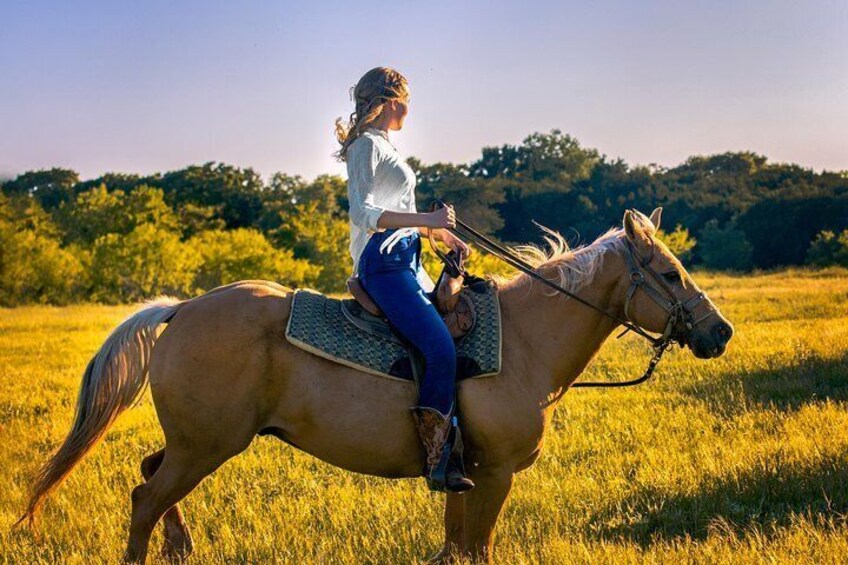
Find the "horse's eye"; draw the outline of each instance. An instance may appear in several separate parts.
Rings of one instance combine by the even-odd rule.
[[[675,284],[680,282],[681,280],[680,274],[676,271],[670,271],[672,272],[663,273],[663,277],[670,283]]]

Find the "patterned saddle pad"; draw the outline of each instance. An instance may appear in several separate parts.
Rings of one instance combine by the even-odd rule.
[[[311,289],[304,289],[294,291],[292,307],[285,334],[288,341],[305,350],[322,357],[357,369],[384,377],[411,380],[421,372],[423,361],[421,355],[383,320],[367,313],[352,299],[335,299]],[[457,379],[492,376],[501,371],[501,316],[496,287],[492,281],[486,279],[465,287],[462,291],[473,301],[476,313],[476,323],[469,333],[455,341],[457,352]]]

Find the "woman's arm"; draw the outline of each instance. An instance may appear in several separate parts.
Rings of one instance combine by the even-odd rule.
[[[442,228],[455,227],[455,219],[454,212],[452,207],[445,207],[433,212],[423,213],[416,213],[398,212],[387,210],[383,211],[376,222],[376,226],[380,228],[389,228],[418,227],[423,235],[427,236],[432,229],[435,238],[440,239],[441,232],[446,231]]]
[[[431,231],[435,240],[443,242],[450,248],[468,257],[472,252],[470,247],[446,228],[455,226],[455,217],[452,207],[445,207],[433,212],[427,213],[407,213],[388,211],[384,211],[378,219],[376,225],[381,228],[410,227],[418,227],[422,236],[428,237]]]

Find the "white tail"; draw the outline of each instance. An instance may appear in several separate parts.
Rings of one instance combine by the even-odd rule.
[[[143,309],[133,314],[116,327],[90,361],[84,373],[78,397],[74,422],[65,440],[38,473],[26,512],[19,521],[27,520],[32,521],[45,497],[50,494],[104,435],[119,415],[139,399],[148,382],[148,371],[150,356],[157,337],[157,327],[171,318],[178,308],[181,301],[172,298],[160,297],[147,302]]]

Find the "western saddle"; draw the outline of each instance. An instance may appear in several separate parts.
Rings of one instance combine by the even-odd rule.
[[[476,314],[473,304],[469,298],[461,292],[463,286],[470,283],[467,278],[476,278],[466,272],[463,267],[464,257],[460,254],[458,260],[456,252],[450,251],[447,255],[447,259],[432,294],[435,298],[434,303],[454,339],[458,339],[464,336],[473,329],[476,319]],[[367,292],[357,277],[353,276],[347,280],[347,289],[353,297],[366,311],[375,316],[386,319],[383,313]]]

